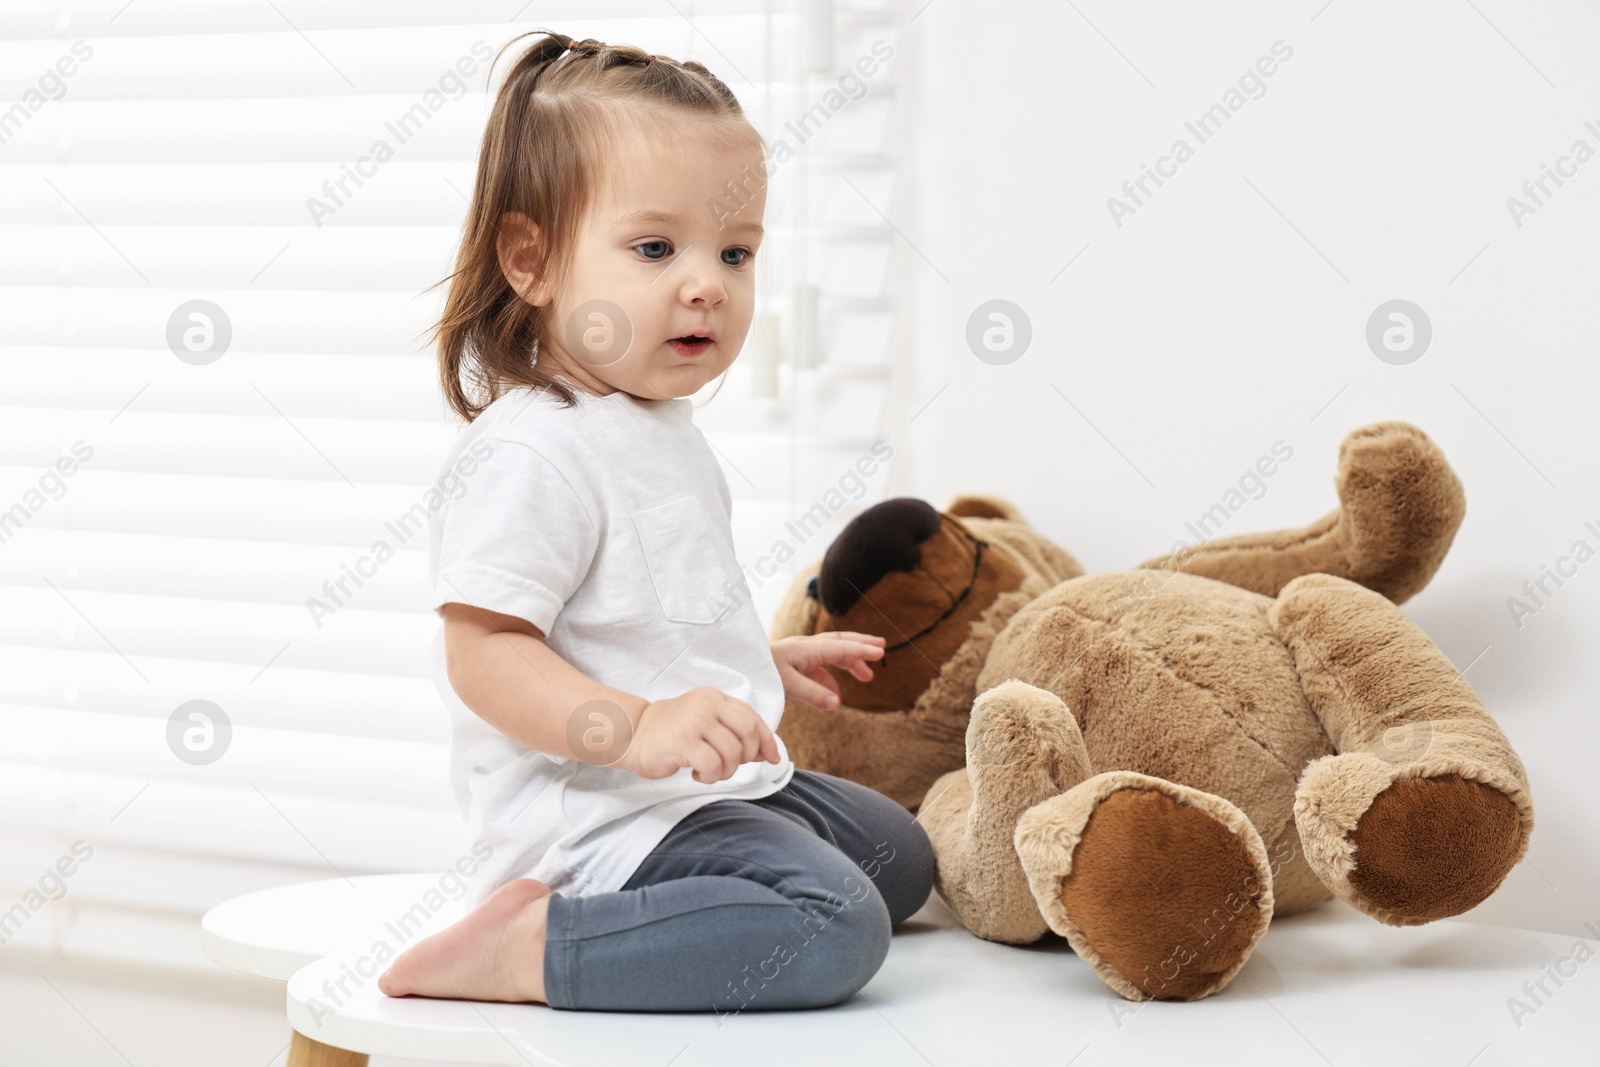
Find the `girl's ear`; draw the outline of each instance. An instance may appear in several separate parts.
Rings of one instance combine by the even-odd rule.
[[[545,259],[540,227],[527,216],[518,212],[507,212],[501,217],[497,230],[497,253],[502,272],[510,285],[526,303],[538,307],[549,303],[553,295],[546,280]]]

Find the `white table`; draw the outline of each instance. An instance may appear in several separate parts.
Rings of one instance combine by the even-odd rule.
[[[923,1067],[994,1062],[1084,1066],[1162,1061],[1207,1064],[1402,1064],[1485,1067],[1600,1059],[1600,944],[1581,942],[1596,959],[1577,964],[1572,936],[1453,921],[1403,929],[1383,926],[1334,901],[1309,915],[1277,922],[1227,991],[1197,1003],[1129,1003],[1112,994],[1058,937],[1024,949],[987,943],[964,931],[936,897],[897,930],[888,959],[874,979],[846,1003],[818,1011],[746,1012],[742,1014],[561,1012],[542,1006],[386,997],[376,987],[375,941],[401,948],[459,918],[460,904],[448,903],[431,912],[424,899],[438,875],[392,875],[309,883],[253,893],[216,906],[202,920],[206,948],[215,960],[248,973],[287,980],[287,1019],[296,1033],[290,1067],[361,1065],[371,1053],[462,1063],[555,1065],[811,1065],[822,1063]],[[428,923],[404,939],[383,924],[418,906]],[[1564,958],[1562,973],[1559,987],[1548,968]],[[1514,1017],[1511,997],[1529,1009]]]

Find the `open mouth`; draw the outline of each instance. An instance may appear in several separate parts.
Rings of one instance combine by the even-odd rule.
[[[671,339],[669,343],[680,356],[693,357],[702,354],[713,342],[712,338],[702,335],[687,335]]]

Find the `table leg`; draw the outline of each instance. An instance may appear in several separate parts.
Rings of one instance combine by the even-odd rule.
[[[292,1031],[291,1045],[286,1067],[365,1067],[368,1063],[368,1054],[341,1049],[322,1044],[296,1031]]]

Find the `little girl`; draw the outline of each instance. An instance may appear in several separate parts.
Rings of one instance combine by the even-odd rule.
[[[751,324],[764,195],[763,142],[726,86],[700,64],[542,32],[508,72],[488,119],[471,206],[438,335],[443,392],[466,425],[444,463],[465,488],[431,520],[430,566],[441,627],[432,647],[433,676],[452,717],[452,784],[472,835],[489,847],[462,921],[404,951],[378,982],[384,994],[545,1003],[560,1009],[738,1011],[826,1006],[844,1000],[876,974],[887,953],[891,927],[921,908],[931,891],[934,863],[926,833],[897,802],[848,780],[794,768],[775,732],[787,697],[821,708],[838,706],[830,665],[869,680],[884,639],[846,631],[768,641],[732,547],[729,488],[686,399],[731,366]]]

